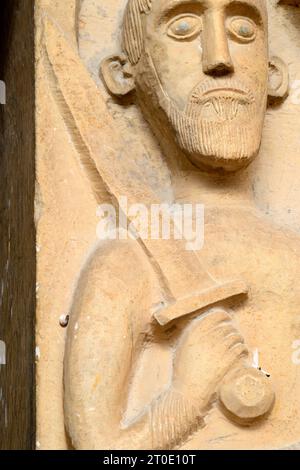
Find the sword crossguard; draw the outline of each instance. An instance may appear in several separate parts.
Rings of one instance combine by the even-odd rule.
[[[198,310],[208,307],[227,299],[240,295],[248,296],[247,295],[249,291],[247,284],[243,281],[239,280],[236,280],[221,284],[218,284],[208,289],[194,293],[188,296],[175,300],[167,305],[160,306],[158,310],[155,310],[154,317],[161,326],[165,326],[172,321],[194,313]]]

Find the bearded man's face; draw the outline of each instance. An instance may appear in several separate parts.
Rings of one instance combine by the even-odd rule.
[[[201,168],[234,171],[243,167],[250,163],[259,151],[267,102],[268,61],[267,14],[264,0],[231,1],[227,0],[152,0],[151,11],[143,16],[143,38],[144,42],[142,56],[136,67],[136,83],[139,99],[144,108],[150,107],[148,118],[154,126],[158,123],[155,117],[156,110],[164,114],[172,136],[192,163]]]

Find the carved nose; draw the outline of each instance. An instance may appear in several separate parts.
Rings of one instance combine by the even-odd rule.
[[[234,69],[231,61],[225,60],[221,58],[215,61],[211,61],[206,64],[203,68],[204,73],[215,76],[221,76],[226,75],[233,72]]]
[[[233,72],[234,68],[229,49],[228,40],[225,27],[225,19],[222,11],[208,11],[204,16],[204,20],[202,40],[202,47],[203,53],[202,60],[203,72],[207,74],[216,76],[225,75]]]

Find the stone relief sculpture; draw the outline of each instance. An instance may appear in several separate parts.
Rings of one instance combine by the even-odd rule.
[[[283,59],[271,54],[269,46],[267,2],[260,0],[233,2],[229,0],[186,1],[182,0],[127,0],[122,7],[122,32],[118,50],[101,59],[100,77],[111,97],[107,102],[79,58],[76,50],[49,15],[44,20],[45,45],[43,59],[50,90],[95,202],[112,202],[117,208],[125,194],[131,204],[188,203],[202,202],[205,206],[205,241],[202,250],[186,250],[187,240],[155,240],[148,238],[108,240],[95,243],[74,284],[65,339],[63,367],[63,418],[71,445],[77,449],[146,449],[211,448],[215,444],[234,449],[249,439],[251,447],[279,447],[272,429],[280,430],[292,416],[287,402],[299,388],[299,379],[290,358],[300,293],[295,281],[299,276],[299,233],[277,223],[258,207],[253,192],[252,176],[255,171],[255,160],[261,152],[266,111],[272,105],[275,113],[283,106],[289,91],[288,69]],[[149,126],[153,146],[149,159],[141,144],[127,137],[119,109],[126,111],[132,104],[141,110],[143,126]],[[283,446],[293,442],[299,426],[293,421],[290,438],[286,433]],[[252,357],[258,349],[264,361],[258,364]],[[80,17],[82,2],[77,4],[76,15]],[[134,224],[134,216],[127,215],[129,223]]]

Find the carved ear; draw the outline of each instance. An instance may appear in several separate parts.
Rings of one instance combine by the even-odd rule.
[[[269,104],[277,103],[284,100],[288,96],[289,90],[289,78],[288,69],[286,65],[280,58],[276,57],[272,57],[269,62],[269,83],[268,92]]]
[[[127,58],[125,54],[119,55],[113,55],[106,58],[101,62],[100,68],[102,75],[104,81],[108,89],[113,95],[120,96],[124,96],[134,90],[135,86],[133,72],[132,67]]]

